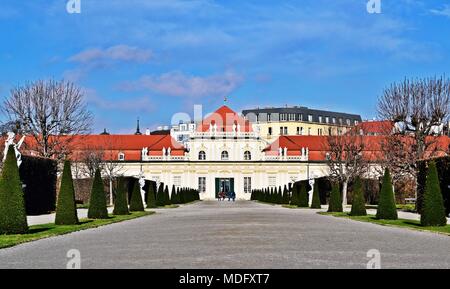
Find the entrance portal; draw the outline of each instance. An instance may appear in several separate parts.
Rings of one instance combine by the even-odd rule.
[[[216,178],[215,181],[215,197],[218,198],[218,196],[219,192],[223,192],[227,193],[230,192],[234,192],[234,178]]]

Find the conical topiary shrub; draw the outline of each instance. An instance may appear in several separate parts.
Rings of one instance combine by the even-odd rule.
[[[149,189],[147,195],[147,199],[146,204],[147,202],[147,208],[154,208],[158,207],[156,205],[155,191],[155,188],[152,183],[151,185],[150,183]]]
[[[329,205],[328,212],[343,212],[342,201],[340,193],[340,189],[338,181],[332,184],[332,190],[331,192]]]
[[[144,207],[141,193],[139,181],[135,181],[134,184],[131,196],[130,203],[130,207],[129,209],[131,212],[136,211],[144,211]]]
[[[319,194],[319,190],[318,181],[316,180],[315,179],[313,191],[313,196],[311,206],[312,209],[321,209],[321,203]]]
[[[292,192],[290,204],[293,206],[299,206],[299,187],[297,183],[294,183],[292,188]]]
[[[299,207],[309,207],[309,194],[307,190],[306,184],[303,182],[300,183],[299,198]]]
[[[115,194],[115,200],[113,214],[116,215],[128,215],[129,213],[127,196],[127,192],[124,179],[120,178],[118,182]]]
[[[164,206],[165,204],[164,188],[164,184],[162,183],[160,183],[156,196],[156,204],[159,208],[159,206]]]
[[[286,185],[285,184],[283,191],[282,200],[282,204],[289,204],[290,198],[288,190]]]
[[[350,215],[353,216],[363,216],[367,215],[366,209],[365,206],[365,201],[363,189],[361,180],[358,176],[355,180],[353,187],[353,198],[351,210]]]
[[[14,149],[13,146],[9,146],[5,162],[4,161],[0,184],[0,234],[19,234],[26,233],[28,229],[24,195],[21,182]]]
[[[79,222],[77,214],[77,211],[75,199],[75,194],[73,182],[71,168],[71,163],[67,159],[64,163],[64,166],[61,180],[61,184],[57,202],[55,221],[55,225],[73,225]]]
[[[422,207],[421,222],[422,226],[444,226],[447,222],[445,214],[445,208],[443,204],[443,200],[439,182],[437,169],[434,161],[431,161],[429,164],[427,175]]]
[[[377,219],[382,219],[397,220],[398,216],[395,202],[395,198],[393,190],[392,181],[389,169],[386,168],[383,179],[379,200],[376,216]]]
[[[165,205],[170,205],[171,203],[169,192],[168,186],[166,184],[164,191],[164,199]]]
[[[179,204],[178,197],[176,191],[175,185],[173,185],[172,188],[171,195],[170,200],[171,198],[171,203],[174,204]]]
[[[88,218],[95,219],[104,219],[108,218],[108,213],[107,209],[106,196],[104,189],[104,185],[101,176],[100,169],[96,169],[95,175],[91,192],[89,207],[88,212]]]

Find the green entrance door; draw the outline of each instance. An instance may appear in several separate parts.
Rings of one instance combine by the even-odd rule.
[[[234,190],[234,178],[216,178],[215,181],[215,197],[218,198],[219,191],[220,192],[226,192],[224,193],[233,192]]]

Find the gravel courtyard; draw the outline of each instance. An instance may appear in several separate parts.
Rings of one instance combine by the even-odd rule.
[[[300,209],[291,209],[245,201],[229,202],[204,201],[174,209],[158,209],[156,214],[146,217],[93,229],[37,241],[10,248],[0,250],[0,268],[66,268],[68,250],[77,249],[81,252],[81,268],[365,268],[369,259],[366,255],[368,250],[376,249],[381,252],[381,268],[450,268],[450,237],[436,234],[382,226],[315,214],[318,210]]]

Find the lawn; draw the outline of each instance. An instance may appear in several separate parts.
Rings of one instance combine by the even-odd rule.
[[[353,220],[372,223],[380,225],[388,226],[405,228],[409,229],[432,232],[448,235],[450,236],[450,225],[442,226],[433,226],[427,227],[421,226],[420,221],[412,220],[408,219],[386,220],[382,220],[376,219],[374,215],[360,216],[351,216],[346,212],[341,213],[337,213],[319,212],[319,214],[324,215],[328,215],[336,217],[347,218]]]
[[[45,238],[66,234],[77,231],[85,230],[123,221],[129,220],[153,214],[155,212],[133,212],[129,215],[117,216],[110,215],[109,219],[81,219],[79,225],[56,225],[52,223],[36,225],[30,226],[29,230],[26,234],[4,235],[0,235],[0,249],[2,248],[11,247],[23,243]]]

